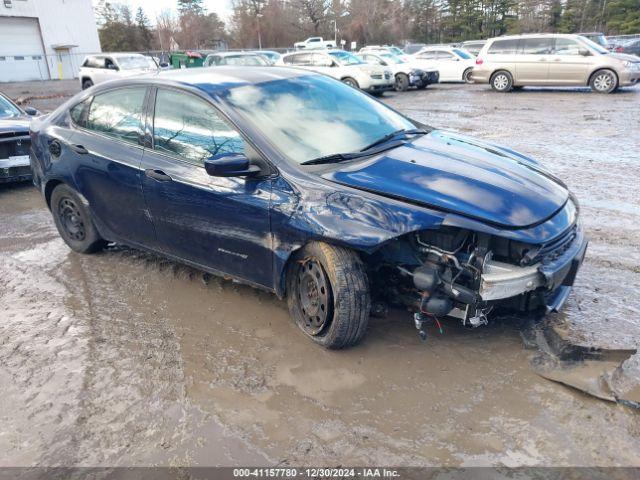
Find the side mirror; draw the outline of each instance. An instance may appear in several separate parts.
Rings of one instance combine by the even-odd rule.
[[[580,50],[579,48],[579,55],[584,56],[589,56],[591,55],[589,50],[585,48],[581,48]]]
[[[256,165],[251,165],[249,159],[243,154],[232,153],[228,154],[221,154],[212,156],[205,160],[204,164],[206,172],[211,176],[224,177],[232,177],[251,176],[260,172],[260,168]]]
[[[24,110],[29,116],[36,116],[40,114],[40,113],[36,108],[32,107],[25,107]]]

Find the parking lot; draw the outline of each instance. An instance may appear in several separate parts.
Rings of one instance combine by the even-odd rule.
[[[537,376],[528,364],[532,352],[524,348],[516,325],[506,320],[476,329],[464,329],[453,319],[444,324],[444,335],[431,328],[426,343],[420,341],[409,313],[395,310],[385,319],[374,318],[363,344],[344,351],[327,351],[306,339],[290,319],[285,303],[266,293],[225,281],[138,251],[116,246],[92,257],[72,253],[61,240],[41,196],[31,185],[0,185],[0,386],[0,464],[5,466],[52,465],[368,465],[640,466],[640,418],[637,410],[599,400]],[[507,145],[537,159],[567,183],[580,199],[583,221],[591,242],[570,301],[558,317],[576,343],[609,348],[637,348],[640,343],[640,155],[640,86],[608,95],[596,95],[585,89],[527,89],[507,94],[494,93],[486,86],[441,83],[421,91],[385,94],[383,101],[418,121]],[[13,98],[30,98],[29,104],[48,112],[80,88],[75,81],[1,85],[3,91]],[[640,354],[627,361],[619,386],[622,391],[640,390]]]

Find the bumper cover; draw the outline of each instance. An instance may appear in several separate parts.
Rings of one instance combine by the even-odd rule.
[[[29,157],[28,155],[21,155],[19,156],[11,157],[7,159],[0,159],[0,183],[25,181],[31,179],[31,171]]]
[[[556,258],[549,262],[539,263],[531,266],[521,267],[501,262],[491,261],[486,262],[483,272],[479,292],[482,301],[498,300],[513,297],[542,287],[547,289],[547,291],[556,293],[548,304],[556,311],[566,299],[569,289],[573,285],[575,278],[584,258],[588,242],[581,227],[570,247]],[[564,298],[554,298],[560,296]]]

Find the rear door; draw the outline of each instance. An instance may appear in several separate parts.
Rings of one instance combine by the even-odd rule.
[[[245,140],[233,125],[208,101],[190,92],[167,88],[157,88],[152,128],[154,148],[145,150],[143,161],[144,176],[143,183],[144,196],[151,213],[161,247],[166,253],[196,264],[238,277],[269,287],[273,286],[272,269],[272,251],[269,212],[272,179],[268,178],[228,177],[209,177],[204,167],[204,160],[215,155],[227,153],[245,153]]]
[[[551,37],[535,37],[529,38],[521,39],[519,53],[517,57],[516,70],[516,82],[524,85],[547,84],[549,76],[549,64],[552,58],[552,53],[555,40]]]
[[[97,94],[91,101],[86,112],[78,113],[76,119],[77,128],[68,146],[77,158],[78,164],[72,168],[76,185],[89,202],[98,221],[120,240],[153,248],[155,241],[155,233],[144,202],[140,167],[143,151],[143,127],[147,86],[133,86],[118,88]]]
[[[549,83],[556,85],[587,85],[589,70],[593,57],[581,55],[580,51],[587,48],[571,38],[557,38],[549,66]]]

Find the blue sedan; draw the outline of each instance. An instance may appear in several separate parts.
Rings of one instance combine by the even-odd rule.
[[[228,276],[287,298],[292,317],[306,335],[327,348],[343,348],[359,342],[365,334],[370,314],[385,310],[386,305],[409,307],[421,335],[426,322],[450,316],[477,327],[499,311],[542,312],[558,309],[567,297],[588,245],[578,219],[578,204],[565,185],[533,160],[504,147],[429,127],[408,118],[366,94],[323,75],[288,68],[220,67],[168,72],[105,83],[78,94],[48,116],[31,124],[33,181],[40,188],[62,238],[74,251],[91,254],[112,241],[152,251],[211,273]]]

